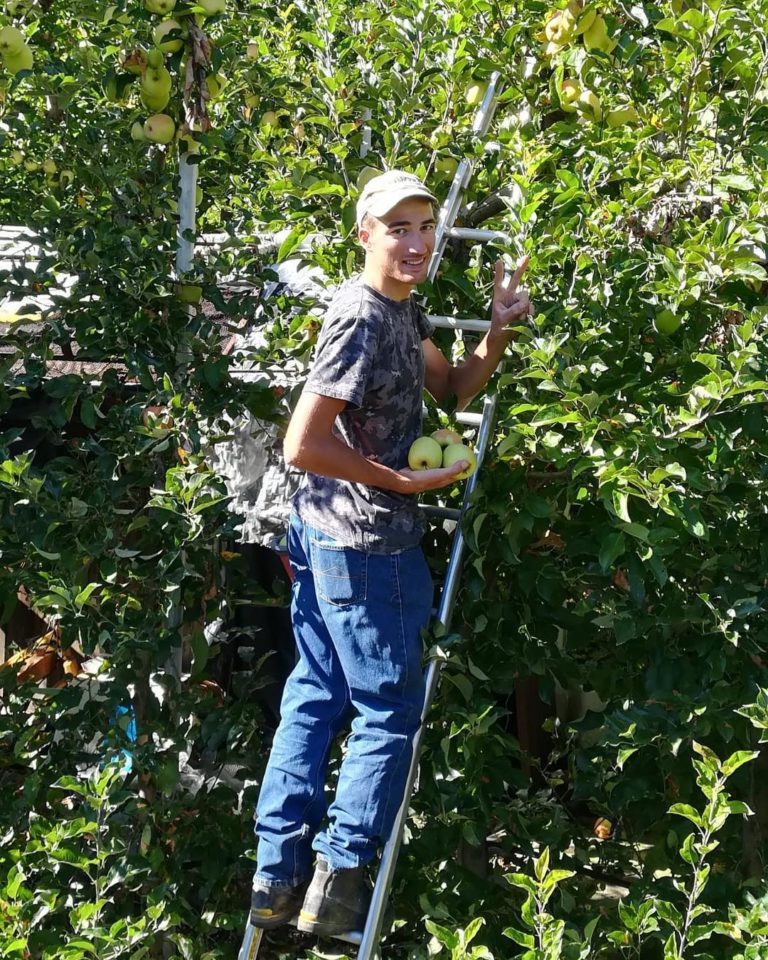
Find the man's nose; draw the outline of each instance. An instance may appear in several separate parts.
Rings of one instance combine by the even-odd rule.
[[[425,253],[429,248],[426,238],[420,231],[411,237],[411,252],[419,254]]]

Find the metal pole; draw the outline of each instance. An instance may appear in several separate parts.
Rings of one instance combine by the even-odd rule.
[[[176,274],[178,280],[191,269],[194,252],[196,221],[196,193],[198,170],[197,155],[188,151],[179,155],[180,177],[179,219],[177,234]],[[188,158],[195,156],[195,162],[189,162]]]
[[[418,773],[420,756],[426,721],[437,687],[442,661],[438,659],[430,661],[426,675],[426,690],[419,728],[414,735],[412,743],[412,757],[403,798],[389,838],[384,847],[365,927],[356,960],[375,960],[385,911],[388,903],[390,888],[396,865],[411,798]],[[436,619],[448,630],[450,625],[461,573],[461,565],[464,549],[463,534],[459,525],[455,532],[446,578]],[[468,479],[463,502],[466,506],[476,486],[478,474],[485,456],[495,416],[496,394],[485,398],[477,447],[478,465],[474,474]]]

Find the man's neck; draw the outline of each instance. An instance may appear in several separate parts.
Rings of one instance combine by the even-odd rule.
[[[404,301],[408,299],[415,285],[401,282],[385,276],[381,276],[378,272],[364,269],[362,276],[363,282],[370,287],[390,299],[397,301]]]

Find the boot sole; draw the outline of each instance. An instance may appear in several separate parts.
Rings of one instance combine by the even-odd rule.
[[[249,916],[249,920],[251,925],[257,928],[266,929],[273,929],[289,923],[296,917],[296,909],[288,914],[275,915],[268,917],[260,917],[251,912]]]
[[[300,911],[296,925],[298,930],[305,933],[329,937],[361,937],[364,925],[364,919],[358,926],[347,924],[334,923],[318,920],[317,916]]]

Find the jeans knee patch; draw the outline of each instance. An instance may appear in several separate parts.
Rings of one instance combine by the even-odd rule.
[[[365,600],[367,595],[367,554],[356,549],[310,538],[310,556],[312,572],[317,593],[325,601],[335,605],[345,605],[357,603]]]

